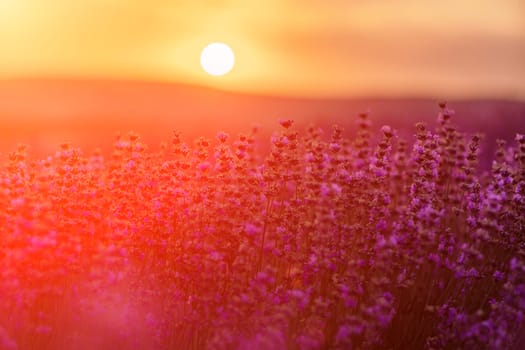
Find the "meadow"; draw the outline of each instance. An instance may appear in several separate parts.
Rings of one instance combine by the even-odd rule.
[[[0,173],[0,349],[394,349],[519,349],[525,342],[525,135],[517,134],[512,142],[499,141],[485,168],[480,166],[480,149],[486,141],[478,134],[465,133],[454,126],[454,112],[441,102],[438,118],[432,125],[417,123],[408,138],[389,125],[375,128],[366,112],[356,117],[357,131],[349,134],[340,126],[302,128],[286,118],[278,123],[267,147],[260,147],[256,128],[238,136],[219,131],[214,139],[202,137],[187,141],[177,132],[157,150],[150,149],[137,134],[117,135],[111,151],[90,153],[65,142],[47,156],[32,156],[31,149],[21,144],[8,158]]]

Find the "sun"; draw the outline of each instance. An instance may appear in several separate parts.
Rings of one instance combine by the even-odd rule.
[[[213,76],[221,76],[226,74],[231,71],[234,65],[235,61],[235,57],[232,49],[227,45],[223,43],[216,42],[208,45],[203,49],[200,57],[200,61],[203,68],[207,73]]]

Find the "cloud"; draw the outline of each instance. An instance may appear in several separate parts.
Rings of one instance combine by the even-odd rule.
[[[273,50],[282,54],[281,62],[291,62],[283,71],[283,80],[296,80],[297,85],[308,86],[314,84],[318,86],[329,85],[340,91],[345,90],[354,93],[365,92],[385,94],[390,92],[417,91],[432,95],[432,91],[469,94],[473,93],[490,94],[490,90],[524,95],[525,83],[521,77],[525,76],[525,42],[522,37],[505,37],[494,35],[456,35],[449,33],[390,31],[383,33],[353,32],[298,32],[266,34],[263,40],[273,45]]]

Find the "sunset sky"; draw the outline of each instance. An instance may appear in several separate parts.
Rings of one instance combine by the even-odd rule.
[[[0,0],[0,79],[36,77],[60,77],[147,80],[178,82],[211,86],[236,91],[306,96],[407,96],[500,97],[525,99],[525,2],[521,0],[269,0],[262,1],[240,0],[179,1],[175,0]],[[203,47],[216,40],[231,45],[236,55],[236,64],[231,73],[222,77],[210,77],[200,67],[199,56]]]

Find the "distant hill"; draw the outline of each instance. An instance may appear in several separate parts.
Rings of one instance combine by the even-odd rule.
[[[401,130],[406,135],[413,133],[413,126],[418,120],[434,124],[438,110],[437,101],[426,99],[384,99],[380,98],[358,99],[320,99],[268,96],[222,91],[204,87],[178,84],[126,81],[25,79],[19,80],[0,81],[0,153],[13,149],[18,142],[25,142],[42,152],[52,149],[60,142],[69,141],[84,147],[109,147],[116,131],[139,131],[148,144],[157,145],[161,140],[168,140],[172,130],[178,130],[190,138],[201,135],[209,136],[220,130],[232,132],[248,131],[253,123],[261,124],[263,131],[270,132],[279,118],[294,118],[299,125],[313,122],[325,126],[336,123],[343,125],[351,133],[353,129],[355,117],[359,112],[369,111],[377,129],[383,124],[389,124]],[[466,131],[480,131],[486,134],[487,140],[492,141],[496,138],[511,139],[516,132],[525,132],[525,103],[517,101],[489,100],[449,101],[449,106],[456,110],[455,122]]]

